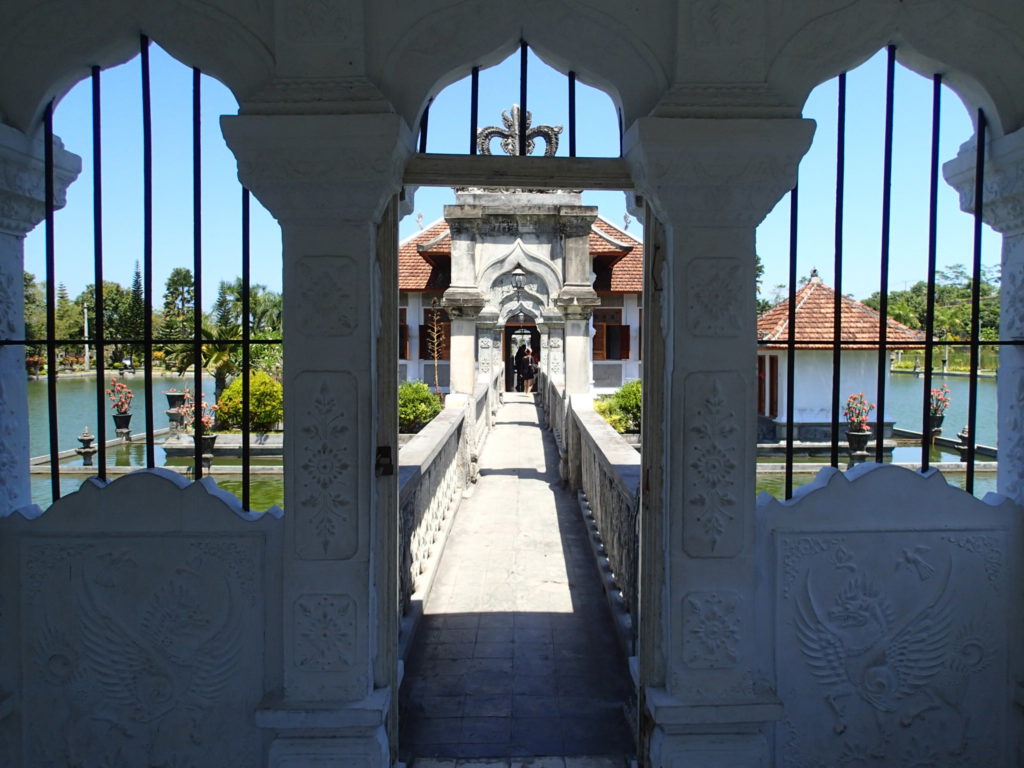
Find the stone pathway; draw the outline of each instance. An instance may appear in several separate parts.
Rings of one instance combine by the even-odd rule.
[[[558,475],[558,455],[551,434],[541,429],[532,396],[508,392],[480,461],[480,480],[459,509],[408,663],[401,693],[401,757],[412,768],[449,768],[475,766],[510,768],[619,768],[635,750],[622,707],[631,687],[625,659],[615,639],[613,627],[574,495],[563,488]]]

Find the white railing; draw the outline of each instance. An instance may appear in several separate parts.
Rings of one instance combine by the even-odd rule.
[[[477,458],[493,423],[493,412],[489,406],[491,388],[483,382],[471,398],[449,394],[444,410],[399,450],[399,520],[400,544],[399,578],[401,622],[400,652],[404,655],[427,598],[457,510],[465,491],[476,478]]]

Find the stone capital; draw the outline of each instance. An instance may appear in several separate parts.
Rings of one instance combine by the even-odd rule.
[[[412,138],[402,118],[392,113],[374,114],[320,115],[253,115],[223,116],[220,123],[227,142],[237,159],[240,179],[282,223],[326,223],[346,221],[373,221],[378,218],[389,196],[400,191],[406,161],[412,150]]]
[[[812,120],[786,118],[713,120],[646,117],[635,121],[624,138],[625,158],[632,171],[638,193],[644,195],[661,217],[670,222],[715,227],[756,226],[785,192],[795,184],[798,164],[810,145],[815,126]]]
[[[1024,128],[1013,133],[987,142],[984,173],[983,220],[1001,234],[1019,234],[1024,232]],[[946,180],[959,194],[961,210],[973,214],[975,201],[976,142],[972,139],[962,146],[957,157],[943,165],[943,173]]]
[[[0,124],[0,232],[21,237],[34,228],[45,216],[45,172],[43,143],[41,138],[32,140],[16,129]],[[54,155],[55,171],[54,204],[56,208],[64,207],[66,200],[66,190],[77,177],[81,170],[81,158],[65,150],[59,138],[54,137]]]

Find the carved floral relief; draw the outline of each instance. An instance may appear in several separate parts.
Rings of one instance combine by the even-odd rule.
[[[686,552],[694,557],[724,557],[736,555],[742,547],[742,523],[737,495],[741,469],[738,444],[740,429],[735,410],[738,399],[743,390],[735,374],[719,373],[705,373],[690,376],[687,381],[687,403],[693,403],[687,413],[688,427],[684,444],[684,483],[685,503],[683,541]]]
[[[355,602],[347,595],[316,594],[299,596],[294,605],[295,646],[294,663],[297,667],[310,671],[343,671],[350,666],[357,632]]]
[[[732,592],[691,592],[683,598],[683,660],[689,667],[717,669],[734,667],[738,659],[738,647],[740,639],[740,617],[737,611],[739,596]]]
[[[358,550],[358,480],[352,451],[358,425],[352,421],[356,417],[351,410],[342,406],[342,395],[354,402],[358,385],[350,374],[307,372],[296,379],[297,401],[304,404],[299,472],[297,478],[300,488],[298,500],[300,507],[295,524],[296,551],[303,559],[349,559]]]
[[[303,332],[313,336],[344,337],[352,335],[359,327],[358,291],[361,282],[356,274],[354,259],[344,256],[308,256],[303,258],[300,266],[301,280],[299,288],[302,298],[300,306],[300,324]]]
[[[736,336],[739,332],[739,312],[737,283],[735,277],[738,270],[737,259],[702,259],[693,260],[688,271],[687,290],[687,310],[688,322],[691,332],[699,336]]]

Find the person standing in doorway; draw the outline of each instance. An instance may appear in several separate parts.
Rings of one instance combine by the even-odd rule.
[[[521,344],[516,352],[514,360],[514,369],[516,378],[515,385],[515,391],[522,392],[524,388],[523,381],[520,373],[521,371],[521,362],[524,355],[526,354],[527,348],[525,344]]]
[[[523,357],[521,358],[519,370],[523,385],[523,391],[528,394],[533,392],[534,381],[537,371],[536,363],[530,348],[526,348]]]

